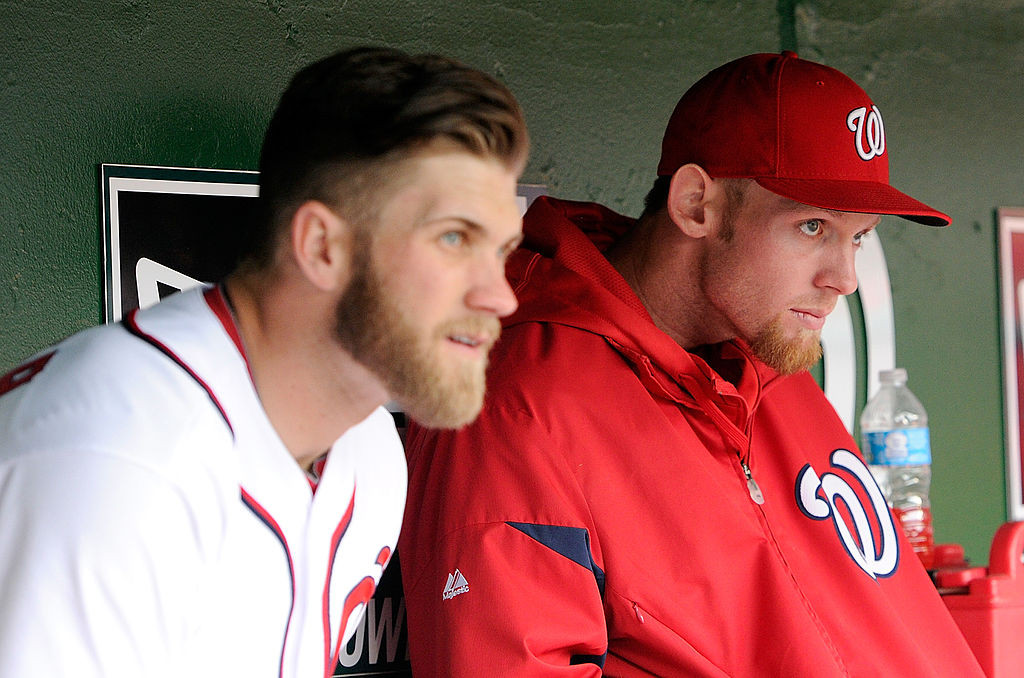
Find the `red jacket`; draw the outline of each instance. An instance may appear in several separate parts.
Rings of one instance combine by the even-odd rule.
[[[399,546],[408,615],[412,664],[416,678],[435,676],[725,676],[956,676],[982,676],[979,667],[910,547],[897,529],[850,436],[809,373],[781,378],[753,357],[742,343],[729,343],[691,354],[658,330],[631,289],[598,252],[633,222],[599,206],[540,199],[525,217],[526,242],[509,263],[509,276],[521,302],[493,354],[486,407],[476,423],[459,432],[435,432],[412,426],[409,433],[410,484],[405,524]]]

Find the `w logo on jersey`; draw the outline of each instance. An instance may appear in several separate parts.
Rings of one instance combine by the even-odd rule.
[[[819,476],[809,464],[803,467],[797,477],[795,490],[798,507],[808,517],[815,520],[832,520],[840,540],[852,560],[872,578],[887,577],[894,573],[899,563],[899,545],[894,521],[880,489],[863,461],[848,450],[838,449],[831,454],[831,470]]]

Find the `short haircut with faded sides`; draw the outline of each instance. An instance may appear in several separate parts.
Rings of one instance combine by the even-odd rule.
[[[292,78],[267,128],[260,159],[260,215],[241,254],[245,263],[262,269],[272,264],[278,243],[295,210],[308,200],[319,200],[355,222],[374,212],[373,195],[388,171],[395,163],[437,142],[485,158],[492,158],[520,172],[528,156],[529,140],[522,110],[510,90],[491,76],[452,59],[437,55],[410,55],[395,49],[363,47],[337,53],[303,69]]]

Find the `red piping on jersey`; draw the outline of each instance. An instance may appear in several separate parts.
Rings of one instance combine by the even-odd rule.
[[[322,605],[324,640],[325,676],[329,676],[336,663],[338,654],[340,650],[340,637],[338,652],[332,653],[331,647],[332,633],[331,635],[329,610],[330,602],[330,585],[332,577],[334,563],[340,543],[350,524],[354,509],[355,497],[355,489],[354,487],[347,510],[335,530],[331,538],[330,553],[323,592]],[[347,624],[347,619],[342,618],[341,623],[341,633]]]
[[[288,635],[295,608],[295,573],[293,560],[288,543],[281,527],[265,508],[260,505],[244,488],[240,487],[241,500],[274,534],[283,547],[287,560],[291,586],[291,602],[282,643],[279,667],[279,678],[284,677],[283,667]]]
[[[223,284],[219,284],[205,290],[203,294],[206,303],[217,318],[232,341],[244,361],[252,381],[252,374],[251,369],[237,325]]]
[[[329,678],[331,674],[331,668],[337,665],[342,645],[342,640],[345,629],[353,611],[361,604],[366,605],[375,594],[377,584],[374,578],[368,575],[363,577],[352,589],[347,596],[341,617],[342,623],[338,630],[336,648],[329,663],[325,669],[325,678]],[[382,574],[390,559],[392,549],[388,546],[383,546],[379,552],[375,564],[379,566]]]
[[[56,350],[50,350],[50,351],[16,367],[11,371],[0,377],[0,396],[28,382],[37,375],[56,354]]]
[[[135,308],[122,321],[123,326],[133,335],[153,346],[180,367],[203,388],[234,437],[234,430],[225,410],[208,384],[181,358],[170,349],[167,345],[141,329],[136,320],[139,309]]]

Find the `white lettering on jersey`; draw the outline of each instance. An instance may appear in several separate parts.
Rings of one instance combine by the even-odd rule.
[[[815,520],[832,519],[841,542],[852,560],[866,573],[873,578],[890,576],[895,572],[899,561],[899,546],[894,521],[881,491],[867,467],[859,457],[844,449],[837,449],[831,455],[832,470],[819,476],[809,464],[803,467],[796,479],[796,497],[798,506],[805,515]],[[849,475],[857,481],[869,499],[869,506],[865,505],[849,480]],[[837,499],[848,510],[856,535],[837,510]],[[879,541],[876,545],[873,527],[878,529]],[[831,471],[846,471],[843,476]]]

